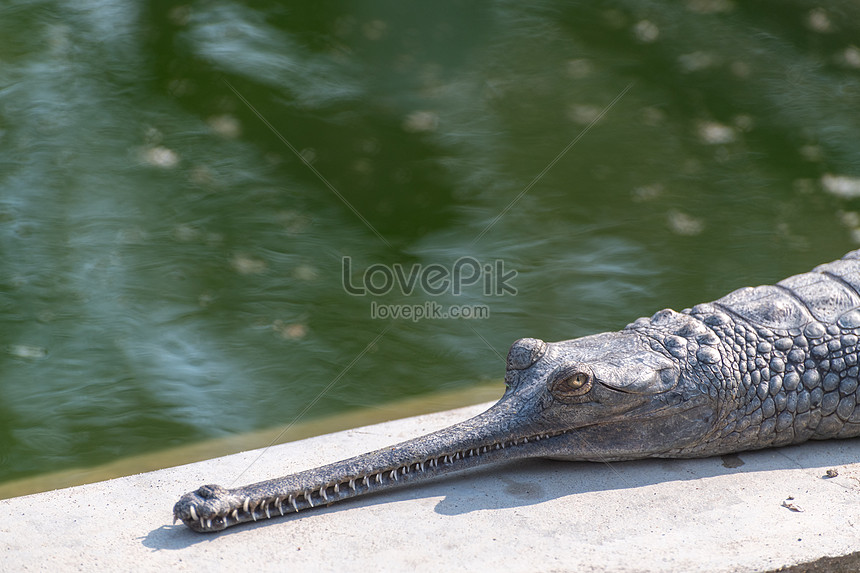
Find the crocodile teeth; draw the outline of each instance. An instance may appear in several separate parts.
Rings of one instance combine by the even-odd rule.
[[[381,484],[382,482],[382,474],[380,473],[378,474],[376,474],[375,478],[377,483]]]
[[[308,491],[304,492],[304,496],[308,503],[310,507],[314,507],[314,505],[311,499],[311,495]]]
[[[336,494],[340,493],[339,492],[339,485],[337,482],[333,487],[333,492]]]
[[[199,519],[201,529],[205,529],[205,526],[203,518],[202,517],[200,518]]]
[[[191,516],[194,521],[198,520],[198,516],[193,505],[189,507],[189,511]]]
[[[211,529],[212,523],[212,519],[207,519],[206,522],[207,529]]]
[[[300,511],[299,510],[296,503],[294,496],[290,495],[288,499],[290,503],[296,512]]]
[[[239,518],[237,509],[234,509],[231,515],[232,515],[233,519],[235,519],[238,523]]]
[[[271,517],[269,507],[270,506],[266,505],[265,508],[266,517],[270,519]]]
[[[326,487],[321,487],[319,491],[320,496],[326,501],[328,501],[328,499],[326,493]]]
[[[356,489],[355,485],[355,481],[354,479],[350,479],[349,482],[349,486],[352,491],[355,491]]]
[[[247,498],[244,499],[243,508],[245,512],[249,512],[249,506],[250,498],[245,497]]]
[[[395,469],[390,472],[389,477],[395,481],[399,480],[398,479],[397,476],[397,470]]]

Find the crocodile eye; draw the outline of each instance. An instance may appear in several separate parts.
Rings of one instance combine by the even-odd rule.
[[[566,398],[578,396],[585,394],[591,389],[592,383],[592,378],[591,374],[581,367],[568,367],[560,370],[552,377],[549,387],[552,394],[560,398]]]

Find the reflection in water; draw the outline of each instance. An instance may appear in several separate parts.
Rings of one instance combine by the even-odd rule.
[[[332,2],[287,7],[235,2],[137,3],[109,0],[91,3],[26,2],[0,21],[0,248],[3,254],[0,286],[0,481],[287,423],[306,410],[309,417],[472,384],[501,376],[507,345],[523,335],[556,340],[614,328],[666,306],[682,308],[750,283],[769,282],[840,256],[858,236],[860,72],[856,5],[843,3],[764,2],[751,7],[727,0],[691,0],[678,4],[544,2],[538,8],[450,2],[419,7]],[[381,295],[352,296],[343,288],[342,259],[350,256],[357,281],[379,268],[451,270],[463,256],[515,270],[515,294],[487,295],[479,282],[433,294],[431,282]],[[370,303],[421,305],[429,301],[450,305],[486,305],[492,314],[485,320],[373,320]],[[633,81],[633,88],[524,194],[531,182]],[[227,86],[227,81],[302,155],[300,160]],[[308,163],[343,197],[343,202],[304,162]]]

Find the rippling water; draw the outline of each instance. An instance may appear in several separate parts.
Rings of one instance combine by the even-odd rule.
[[[852,2],[639,2],[443,3],[327,2],[293,6],[233,2],[6,2],[0,13],[0,481],[277,425],[500,378],[509,343],[524,335],[556,340],[612,329],[664,307],[684,308],[745,285],[770,282],[840,256],[860,242],[860,5]],[[487,319],[390,319],[391,309],[434,305],[488,309]],[[462,291],[431,294],[460,259],[475,277]],[[397,268],[416,285],[358,297],[347,290],[365,286],[382,292]],[[383,304],[388,318],[373,318]]]

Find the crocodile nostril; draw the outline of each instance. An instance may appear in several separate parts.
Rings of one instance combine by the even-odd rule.
[[[507,358],[507,365],[508,369],[519,370],[523,370],[530,367],[542,357],[546,350],[547,344],[543,340],[532,338],[523,338],[514,342],[509,351]]]
[[[224,488],[218,485],[210,484],[199,487],[195,492],[198,496],[204,499],[208,499],[216,497],[216,496],[226,494],[227,492]]]

